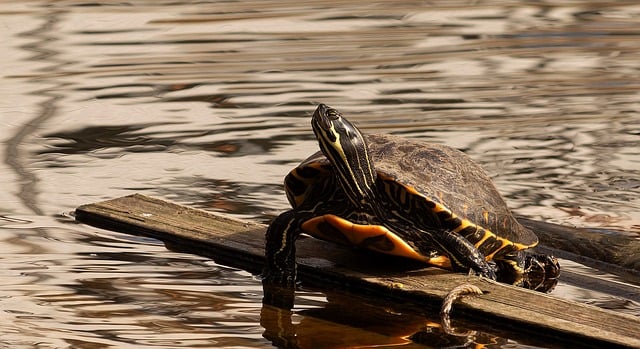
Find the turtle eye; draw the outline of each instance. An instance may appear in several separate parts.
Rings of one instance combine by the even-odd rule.
[[[329,108],[327,112],[327,117],[328,117],[330,121],[334,121],[340,119],[341,115],[337,110],[330,108]]]
[[[323,104],[320,104],[317,108],[313,115],[312,120],[312,124],[314,128],[318,127],[326,132],[331,130],[335,121],[339,119],[341,115],[338,111]]]

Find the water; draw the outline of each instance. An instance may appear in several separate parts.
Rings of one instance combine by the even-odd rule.
[[[372,301],[314,290],[303,291],[292,315],[261,307],[261,284],[251,274],[217,265],[200,257],[168,251],[158,242],[76,224],[68,214],[79,205],[139,192],[254,221],[266,222],[288,207],[280,185],[287,170],[317,149],[308,120],[318,101],[339,108],[367,132],[390,132],[446,144],[462,149],[484,166],[516,213],[529,217],[568,225],[598,227],[640,233],[640,116],[640,30],[640,7],[634,1],[544,3],[513,1],[452,1],[437,3],[389,2],[165,1],[96,2],[70,0],[1,2],[0,147],[4,161],[0,166],[1,237],[0,342],[11,348],[180,347],[271,347],[272,323],[290,322],[299,346],[325,347],[405,343],[438,346],[449,343],[428,313],[365,305]],[[551,347],[551,343],[466,323],[476,334],[463,340],[506,347],[525,345]],[[638,305],[561,283],[555,295],[639,315]],[[568,271],[596,273],[563,260]],[[410,336],[415,326],[432,334]],[[402,320],[395,331],[387,324]],[[381,319],[363,326],[363,319]]]

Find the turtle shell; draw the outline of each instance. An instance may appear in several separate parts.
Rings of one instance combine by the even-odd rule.
[[[457,231],[475,245],[490,259],[494,257],[493,253],[506,244],[514,245],[507,251],[520,250],[535,246],[538,242],[537,236],[531,231],[518,223],[485,171],[468,156],[462,152],[447,146],[385,134],[373,134],[365,136],[378,176],[376,184],[379,198],[384,206],[423,226],[450,229]],[[305,160],[289,174],[285,180],[287,196],[294,209],[314,198],[311,194],[316,186],[325,186],[327,181],[331,181],[333,174],[330,162],[320,151]],[[333,185],[336,191],[340,190],[337,186]],[[325,240],[325,236],[316,236]]]

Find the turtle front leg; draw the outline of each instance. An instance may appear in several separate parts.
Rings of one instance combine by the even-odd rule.
[[[469,241],[457,232],[444,230],[431,235],[439,250],[445,252],[451,260],[451,264],[453,271],[467,271],[472,270],[481,276],[494,280],[497,278],[495,268],[490,265],[486,260],[485,256]]]
[[[290,210],[279,215],[268,227],[265,237],[265,250],[266,264],[263,273],[263,283],[268,284],[272,284],[287,287],[293,287],[295,284],[297,268],[296,269],[295,255],[296,253],[295,242],[301,233],[300,226],[301,219],[295,210]]]

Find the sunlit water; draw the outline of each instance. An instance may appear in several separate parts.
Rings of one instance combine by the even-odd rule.
[[[0,10],[0,80],[0,147],[4,161],[0,166],[0,255],[2,282],[0,286],[0,342],[10,348],[181,347],[271,347],[270,327],[278,320],[290,319],[300,347],[415,344],[452,345],[430,318],[370,305],[316,291],[302,292],[292,315],[261,307],[261,284],[249,273],[220,266],[204,258],[171,252],[158,242],[76,224],[68,214],[79,205],[139,192],[254,221],[267,222],[288,206],[280,182],[289,169],[317,149],[308,119],[318,101],[337,107],[368,132],[389,132],[446,144],[462,149],[485,167],[515,212],[528,217],[564,224],[640,232],[640,8],[634,1],[602,3],[576,1],[563,5],[511,1],[495,2],[448,1],[436,5],[411,2],[256,1],[183,3],[172,1],[89,2],[71,1],[3,1]],[[638,315],[638,303],[626,302],[561,283],[554,294]],[[552,346],[514,333],[499,333],[483,327],[471,342]],[[357,314],[373,314],[378,323],[363,325]],[[586,272],[583,267],[564,260],[567,270]]]

